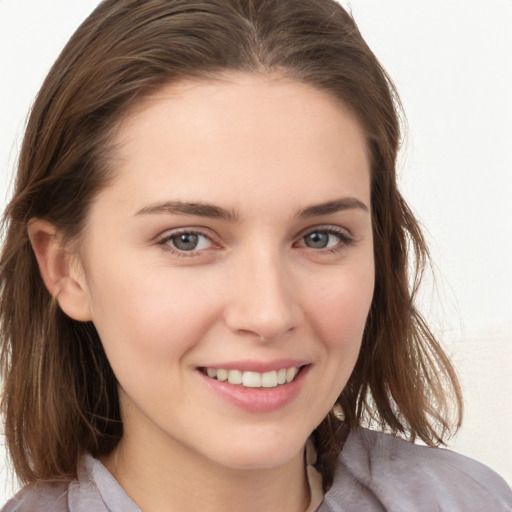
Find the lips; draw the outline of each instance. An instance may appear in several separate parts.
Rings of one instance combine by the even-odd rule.
[[[252,413],[268,413],[279,410],[294,401],[302,388],[312,365],[308,363],[288,360],[271,364],[245,363],[219,363],[218,366],[198,367],[198,374],[205,385],[216,395],[236,407]]]
[[[252,371],[244,371],[241,369],[229,369],[208,367],[201,370],[210,378],[222,382],[227,382],[233,385],[238,385],[249,388],[274,388],[282,385],[292,383],[299,372],[301,367],[295,366],[290,366],[264,372]]]

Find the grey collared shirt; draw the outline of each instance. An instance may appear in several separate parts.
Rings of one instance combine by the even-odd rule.
[[[413,512],[499,512],[512,511],[512,491],[503,479],[487,467],[471,459],[447,450],[415,445],[389,435],[364,429],[360,429],[350,434],[341,453],[333,485],[317,512]],[[87,455],[81,462],[78,472],[78,479],[70,482],[26,487],[3,508],[2,512],[140,512],[140,508],[132,501],[114,478],[99,461]]]

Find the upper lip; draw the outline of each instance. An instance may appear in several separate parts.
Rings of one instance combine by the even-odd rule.
[[[246,360],[223,362],[209,363],[200,367],[201,368],[210,368],[230,370],[251,371],[261,373],[272,371],[276,371],[285,368],[297,367],[298,368],[310,364],[308,361],[295,359],[278,359],[280,360],[266,361],[267,362],[262,361]]]

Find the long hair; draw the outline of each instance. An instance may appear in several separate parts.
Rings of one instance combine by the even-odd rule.
[[[395,165],[400,141],[400,103],[391,81],[363,39],[351,16],[333,0],[104,0],[74,34],[51,69],[34,103],[22,146],[13,197],[6,210],[3,223],[5,241],[0,262],[0,294],[1,360],[6,438],[16,473],[22,482],[74,478],[78,460],[86,451],[97,457],[111,453],[123,434],[116,381],[93,323],[73,321],[62,312],[43,284],[27,233],[27,222],[33,217],[49,220],[68,241],[79,237],[96,193],[112,179],[109,164],[113,134],[127,110],[143,97],[161,86],[187,78],[212,78],[228,72],[261,74],[278,73],[323,90],[352,109],[364,130],[371,156],[371,200],[376,280],[374,294],[356,366],[337,402],[345,418],[342,424],[329,414],[315,430],[325,488],[330,486],[336,459],[347,431],[366,424],[412,439],[418,437],[430,445],[442,443],[451,429],[450,411],[454,411],[454,425],[460,425],[462,401],[458,381],[449,360],[415,307],[414,296],[429,255],[418,223],[397,189]]]

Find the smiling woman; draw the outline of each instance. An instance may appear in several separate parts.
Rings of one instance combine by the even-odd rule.
[[[7,441],[18,477],[27,485],[3,510],[106,511],[210,511],[225,510],[299,512],[355,510],[509,510],[512,493],[498,476],[474,461],[436,448],[461,421],[461,396],[454,370],[414,306],[414,295],[428,254],[418,224],[396,188],[395,162],[399,139],[398,101],[389,80],[360,35],[351,17],[331,0],[105,0],[78,29],[51,70],[35,102],[23,144],[14,196],[5,213],[6,239],[0,263],[3,393]],[[414,446],[417,437],[431,447]]]
[[[119,384],[125,433],[116,450],[103,461],[122,485],[132,478],[128,468],[135,468],[139,450],[160,460],[203,457],[202,467],[232,469],[301,468],[303,443],[332,407],[355,365],[373,292],[374,273],[370,195],[370,172],[364,135],[352,115],[330,97],[309,86],[278,76],[227,77],[217,80],[170,84],[145,100],[135,116],[126,118],[116,137],[116,178],[97,195],[89,211],[87,228],[80,239],[80,263],[72,279],[73,291],[60,290],[59,306],[77,320],[93,322]],[[34,221],[29,228],[43,273],[54,283],[61,276],[52,261],[60,257],[60,245],[50,254],[47,238],[53,233],[45,220]],[[334,201],[340,191],[349,198]],[[199,142],[201,151],[190,151]],[[286,196],[280,191],[288,183]]]

